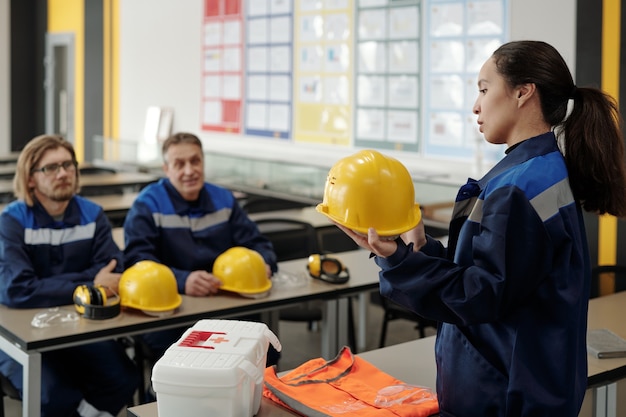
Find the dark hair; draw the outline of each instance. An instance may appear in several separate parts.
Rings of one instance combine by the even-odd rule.
[[[549,44],[539,41],[517,41],[504,44],[494,52],[493,57],[497,70],[512,88],[527,83],[535,84],[539,94],[543,116],[548,123],[563,134],[563,144],[562,148],[568,169],[571,188],[575,197],[586,211],[602,214],[607,213],[620,217],[626,217],[626,170],[624,146],[621,128],[623,123],[617,104],[614,99],[597,88],[589,87],[576,87],[566,63],[557,50]],[[569,98],[575,100],[571,113],[565,120]]]
[[[25,146],[18,157],[17,166],[13,181],[14,194],[16,198],[24,200],[28,206],[32,206],[34,202],[32,195],[32,191],[28,184],[33,170],[39,163],[48,150],[54,150],[61,147],[67,150],[71,154],[72,161],[76,162],[76,155],[72,144],[59,135],[40,135],[29,141]],[[79,189],[79,170],[76,168],[76,193]]]
[[[171,145],[177,145],[175,144],[185,143],[194,144],[200,147],[202,151],[202,143],[199,138],[195,135],[190,133],[183,132],[179,132],[172,135],[165,140],[162,145],[162,155],[166,163],[165,158],[167,151]]]

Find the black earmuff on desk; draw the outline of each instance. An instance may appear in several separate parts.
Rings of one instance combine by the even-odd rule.
[[[73,299],[75,306],[77,312],[87,319],[100,320],[112,318],[118,315],[121,310],[120,300],[119,296],[107,297],[105,287],[101,286],[87,285],[80,285],[74,290]]]
[[[317,254],[309,255],[307,269],[311,277],[335,284],[341,284],[346,283],[349,279],[349,275],[348,268],[343,265],[337,258]]]

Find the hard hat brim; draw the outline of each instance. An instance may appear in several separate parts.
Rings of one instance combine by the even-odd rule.
[[[175,309],[163,311],[159,311],[149,310],[142,309],[141,311],[145,314],[154,317],[167,317],[173,315],[175,311]]]
[[[250,291],[243,291],[241,290],[243,289],[232,286],[227,285],[223,285],[219,288],[222,290],[233,292],[235,292],[243,295],[246,294],[249,296],[257,294],[264,293],[268,292],[271,288],[272,287],[272,283],[268,278],[268,282],[262,287],[261,288]]]
[[[143,311],[147,314],[153,315],[170,312],[174,312],[182,303],[182,297],[177,292],[176,297],[176,301],[168,306],[164,306],[156,308],[148,309],[139,305],[135,305],[134,303],[125,302],[123,298],[121,304],[124,308],[125,307],[137,309]],[[147,312],[151,312],[153,314],[147,313]]]
[[[398,228],[387,230],[376,228],[375,225],[369,226],[350,224],[339,218],[330,214],[328,205],[321,203],[316,206],[316,211],[326,216],[333,221],[356,232],[357,232],[367,236],[369,227],[374,227],[379,236],[384,237],[393,236],[397,236],[414,228],[418,225],[422,218],[421,212],[419,204],[415,203],[413,210],[413,221]]]

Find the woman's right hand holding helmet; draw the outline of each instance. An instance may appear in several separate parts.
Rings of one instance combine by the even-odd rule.
[[[398,245],[395,239],[391,239],[379,236],[375,229],[370,227],[367,236],[356,232],[335,222],[335,224],[355,242],[359,246],[373,253],[378,256],[386,258],[392,255],[396,252]],[[427,243],[423,222],[421,220],[416,227],[400,235],[405,244],[413,243],[413,251],[417,251]]]
[[[420,250],[427,242],[427,240],[423,220],[420,220],[416,227],[400,235],[401,238],[407,246],[409,243],[413,243],[413,251],[416,252]]]

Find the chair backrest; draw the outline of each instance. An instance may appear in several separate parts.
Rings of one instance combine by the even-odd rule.
[[[1,401],[6,396],[12,399],[16,400],[20,400],[20,395],[17,389],[4,374],[0,374],[0,389]],[[2,402],[0,402],[0,406],[4,406]]]
[[[79,170],[81,175],[106,175],[118,173],[116,169],[108,167],[88,165],[89,166],[79,166]]]
[[[308,206],[308,204],[299,202],[270,197],[250,196],[242,205],[242,207],[248,214],[255,213],[300,208]]]
[[[590,298],[594,298],[600,296],[601,292],[600,290],[602,285],[603,277],[614,278],[614,283],[613,292],[626,291],[626,265],[603,265],[601,266],[596,266],[592,269]]]
[[[298,220],[278,218],[266,218],[255,221],[261,233],[269,239],[272,243],[279,262],[295,259],[305,258],[312,254],[320,253],[317,234],[315,229],[310,223]]]

